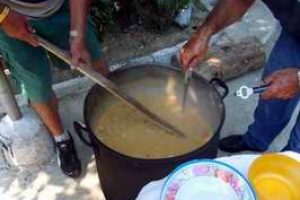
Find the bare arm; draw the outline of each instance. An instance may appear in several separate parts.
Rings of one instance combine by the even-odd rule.
[[[71,25],[70,29],[73,35],[71,39],[71,48],[72,62],[73,66],[77,66],[80,62],[84,62],[90,64],[91,62],[90,54],[86,44],[86,36],[85,38],[86,33],[88,17],[89,16],[90,0],[70,0],[71,20]]]
[[[211,36],[228,26],[234,23],[240,19],[244,15],[254,2],[256,0],[219,0],[219,1],[212,11],[206,19],[202,26],[200,26],[191,39],[181,50],[181,63],[184,70],[194,67],[197,63],[201,61],[203,57],[206,53],[208,49],[209,39],[210,41]]]
[[[79,36],[84,37],[85,35],[87,20],[87,19],[89,15],[90,0],[70,0],[71,19],[71,25],[70,29],[78,32]]]
[[[244,15],[254,2],[256,0],[220,0],[209,15],[205,21],[202,27],[197,31],[200,32],[202,28],[206,28],[210,30],[210,34],[212,35],[218,32],[228,26],[236,22]]]

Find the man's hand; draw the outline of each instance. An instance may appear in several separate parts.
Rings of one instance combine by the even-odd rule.
[[[181,58],[180,58],[182,66],[184,70],[195,67],[196,64],[203,59],[207,51],[209,42],[209,38],[214,34],[237,21],[243,16],[255,1],[256,0],[222,0],[218,2],[198,31],[192,38],[183,48],[181,51]]]
[[[71,47],[70,51],[72,58],[72,66],[76,67],[77,66],[82,62],[86,64],[91,65],[91,58],[90,53],[87,47],[85,40],[85,38],[80,36],[78,36],[71,39]]]
[[[88,49],[86,43],[85,36],[87,28],[87,21],[90,9],[89,10],[91,1],[89,0],[78,0],[74,1],[69,1],[70,5],[71,24],[70,31],[71,32],[76,32],[76,36],[71,38],[71,48],[72,64],[75,68],[81,62],[83,62],[87,64],[91,64],[91,57]]]
[[[264,80],[264,84],[270,84],[270,85],[266,91],[262,94],[262,98],[265,100],[276,99],[283,99],[283,100],[292,98],[297,95],[297,94],[300,90],[299,85],[299,81],[298,74],[297,74],[299,70],[295,68],[287,68],[289,69],[280,70],[275,72],[269,76]]]
[[[4,20],[1,25],[1,26],[8,36],[24,41],[34,46],[38,46],[37,41],[34,36],[33,33],[34,33],[34,29],[32,28],[28,22],[27,18],[25,16],[21,15],[16,12],[12,10],[11,9],[8,15]]]
[[[201,61],[208,51],[209,45],[210,36],[196,33],[183,47],[181,50],[180,55],[180,59],[181,65],[184,71],[187,71],[188,69],[196,67],[197,64]]]

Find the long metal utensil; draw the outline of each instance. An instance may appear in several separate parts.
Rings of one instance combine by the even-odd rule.
[[[183,91],[182,108],[181,106],[182,110],[183,113],[185,111],[185,107],[187,99],[187,96],[191,78],[192,78],[193,70],[192,68],[189,69],[185,72],[183,90]],[[171,58],[171,63],[173,66],[177,68],[182,69],[181,65],[176,55],[174,54]]]
[[[79,71],[97,83],[113,95],[115,96],[128,105],[132,107],[137,110],[143,114],[158,125],[168,131],[168,133],[177,135],[178,136],[184,138],[186,137],[185,134],[176,128],[168,122],[162,119],[147,108],[141,104],[135,99],[122,90],[116,85],[112,82],[94,70],[86,64],[82,63],[74,68]],[[47,41],[39,36],[36,37],[40,46],[46,50],[52,53],[64,61],[71,66],[71,56],[67,52],[62,50],[53,44]]]
[[[185,108],[187,97],[189,95],[187,95],[189,87],[190,81],[191,80],[193,71],[191,67],[190,69],[189,69],[185,72],[184,83],[183,99],[182,102],[182,112],[186,111],[185,110]]]

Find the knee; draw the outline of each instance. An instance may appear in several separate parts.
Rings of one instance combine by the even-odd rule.
[[[105,76],[107,76],[109,73],[110,72],[109,69],[107,61],[104,59],[100,60],[97,60],[93,62],[93,68],[102,75]]]

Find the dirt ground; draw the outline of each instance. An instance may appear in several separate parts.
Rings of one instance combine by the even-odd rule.
[[[188,39],[194,31],[194,27],[204,18],[199,15],[195,15],[193,21],[189,27],[182,29],[176,26],[172,26],[166,30],[162,31],[156,31],[146,30],[141,26],[136,26],[129,31],[131,32],[124,34],[119,31],[111,33],[107,33],[103,43],[103,48],[105,53],[110,61],[115,62],[133,57],[136,57],[148,54],[149,53],[157,51],[163,48],[169,47],[175,45]]]
[[[145,55],[159,50],[168,47],[175,45],[188,39],[194,31],[195,27],[202,22],[206,15],[206,12],[197,8],[194,11],[192,22],[188,28],[182,29],[175,25],[170,27],[163,31],[146,30],[142,25],[136,25],[131,28],[128,33],[122,33],[117,26],[110,31],[106,32],[101,45],[106,57],[111,65],[119,61],[123,61],[128,59]],[[73,78],[79,75],[76,71],[53,69],[54,73],[54,80],[56,83]]]

